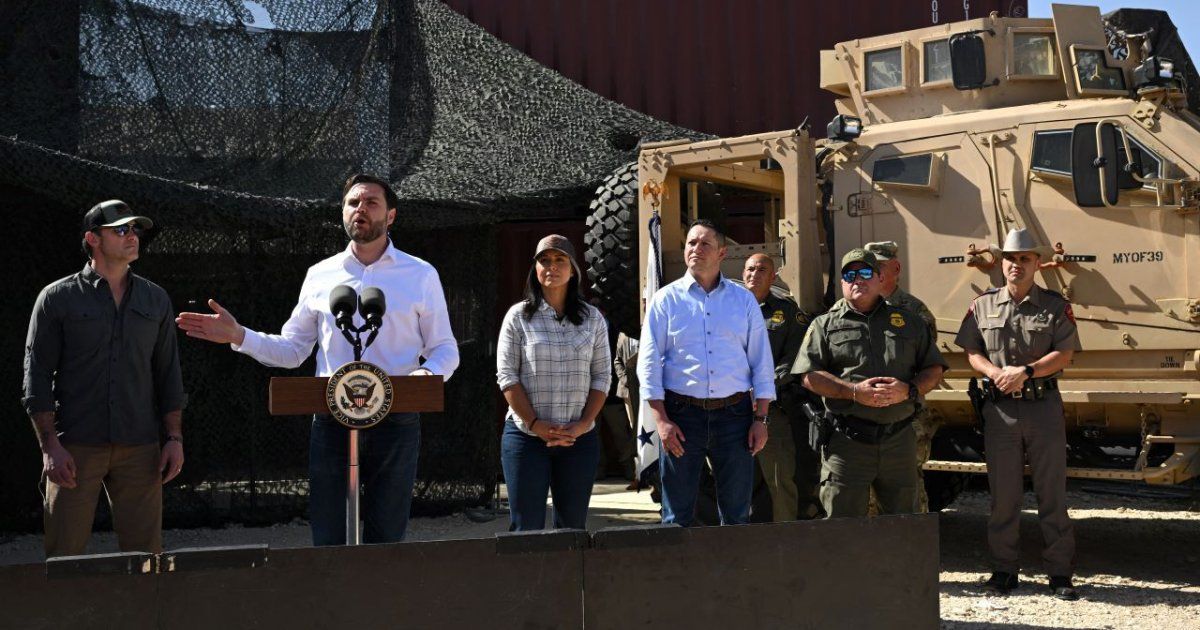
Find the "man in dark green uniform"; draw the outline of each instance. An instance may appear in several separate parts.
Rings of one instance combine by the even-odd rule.
[[[929,327],[931,337],[936,345],[937,337],[936,318],[928,307],[920,300],[900,287],[899,282],[902,268],[898,255],[898,244],[893,241],[867,243],[863,248],[875,255],[880,264],[881,290],[884,300],[890,305],[916,313]],[[932,438],[937,429],[938,421],[924,405],[919,411],[913,423],[917,446],[917,512],[922,513],[929,512],[929,502],[924,486],[924,476],[921,468],[930,456]]]
[[[987,536],[995,571],[984,586],[990,593],[1005,594],[1018,586],[1019,554],[1019,528],[1024,488],[1024,466],[1028,462],[1038,503],[1039,522],[1045,545],[1042,555],[1051,591],[1060,599],[1072,600],[1078,597],[1071,580],[1075,547],[1073,529],[1066,506],[1066,445],[1063,406],[1056,378],[1081,348],[1071,306],[1061,295],[1038,287],[1034,278],[1046,249],[1037,247],[1027,230],[1010,230],[1002,249],[1006,287],[988,290],[974,300],[954,341],[966,351],[971,368],[985,376],[983,387],[985,402],[982,410],[988,479],[992,500]]]
[[[821,500],[829,518],[866,516],[870,489],[874,488],[882,514],[913,513],[916,501],[916,443],[911,425],[921,397],[936,386],[947,366],[930,337],[929,330],[917,314],[889,305],[882,299],[877,257],[864,249],[853,249],[843,257],[841,266],[843,299],[812,322],[793,365],[792,374],[803,375],[804,386],[824,399],[834,428],[822,449]]]
[[[772,499],[774,522],[795,521],[801,513],[806,519],[817,515],[816,489],[819,461],[809,449],[797,449],[793,422],[799,412],[786,393],[792,380],[791,367],[808,325],[808,320],[793,301],[772,295],[770,288],[776,276],[774,260],[766,254],[754,254],[747,259],[743,272],[743,282],[759,303],[768,335],[775,367],[777,399],[769,407],[771,438],[757,457]],[[801,474],[797,479],[798,466]]]

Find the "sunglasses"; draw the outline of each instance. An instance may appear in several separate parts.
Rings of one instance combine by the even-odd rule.
[[[874,271],[868,267],[858,269],[842,271],[842,279],[848,283],[852,283],[856,281],[856,279],[869,280],[874,276]]]
[[[139,224],[133,223],[126,224],[110,228],[118,237],[126,237],[131,231],[140,238],[144,235],[145,229]]]

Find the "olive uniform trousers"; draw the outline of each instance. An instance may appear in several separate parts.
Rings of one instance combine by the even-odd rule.
[[[916,500],[916,437],[914,429],[910,426],[876,444],[859,443],[837,431],[831,431],[828,443],[823,447],[820,497],[828,518],[867,517],[869,500],[872,489],[877,497],[881,514],[906,514],[914,512]]]

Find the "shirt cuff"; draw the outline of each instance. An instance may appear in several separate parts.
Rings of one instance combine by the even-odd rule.
[[[248,328],[244,328],[244,336],[242,344],[231,343],[230,346],[234,351],[256,357],[261,345],[261,334]]]
[[[498,376],[498,383],[499,387],[502,392],[520,383],[519,378],[514,376]]]
[[[642,400],[665,400],[665,390],[660,387],[641,386],[639,389],[640,395]]]

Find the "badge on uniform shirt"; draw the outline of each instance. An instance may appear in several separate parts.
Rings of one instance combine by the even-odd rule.
[[[900,328],[905,326],[906,323],[901,313],[893,312],[890,317],[890,324],[894,327]]]
[[[1047,323],[1049,318],[1047,313],[1043,311],[1039,313],[1035,316],[1035,322],[1045,324],[1043,323]]]
[[[776,310],[773,314],[770,319],[771,323],[778,325],[784,323],[784,312],[781,310]]]

